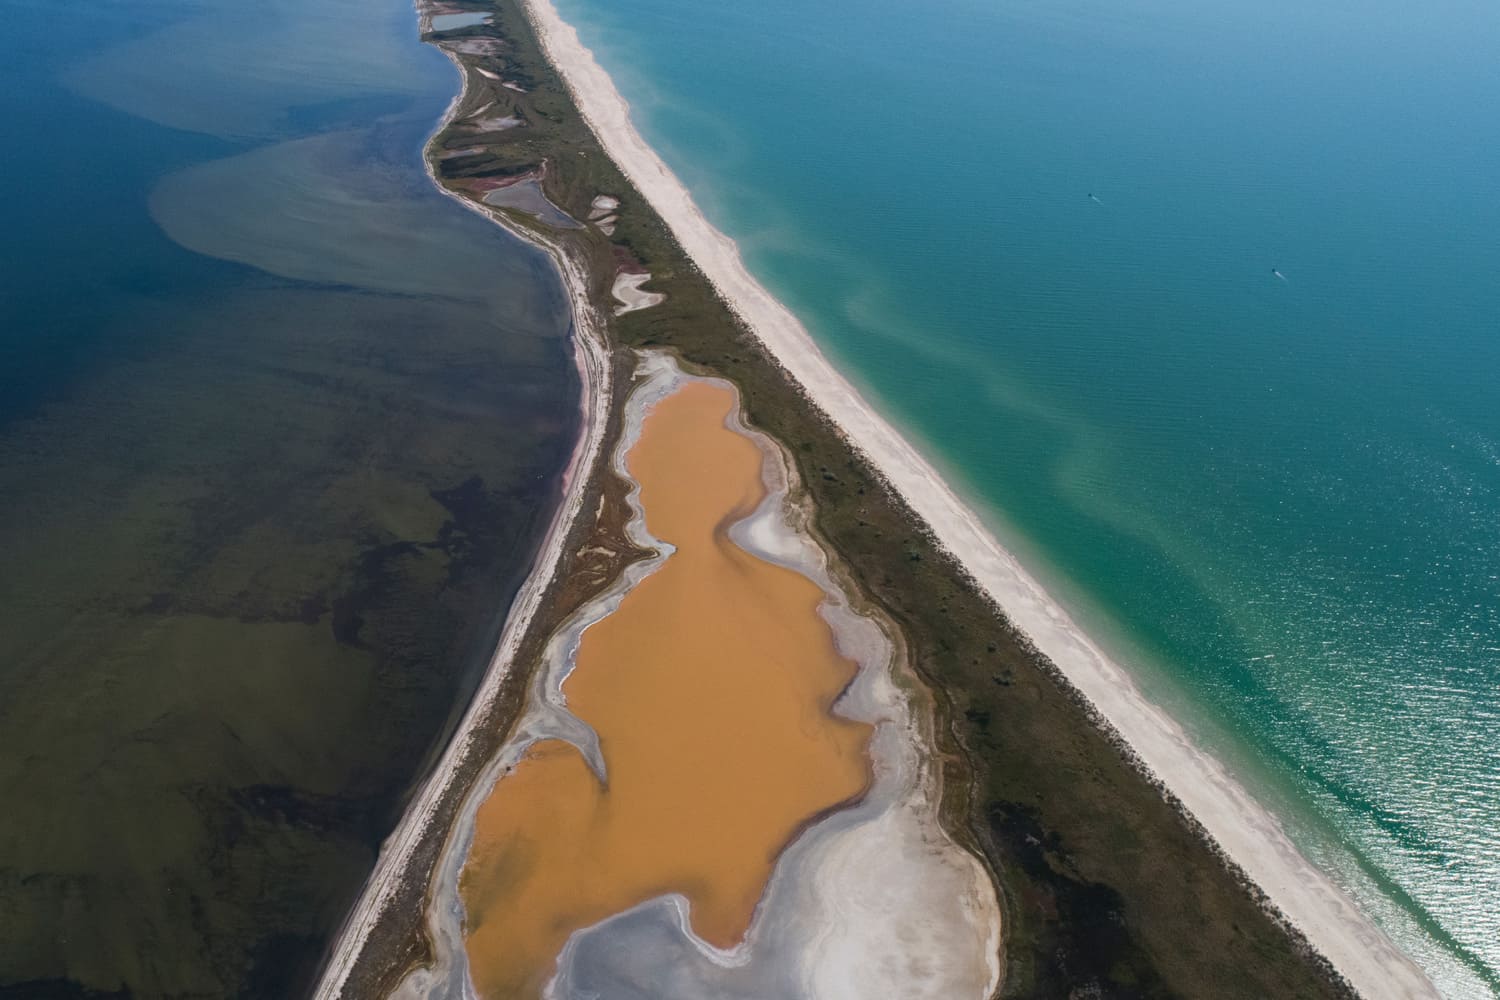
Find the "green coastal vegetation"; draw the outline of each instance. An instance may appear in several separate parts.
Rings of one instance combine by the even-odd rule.
[[[478,200],[497,180],[538,174],[549,199],[576,219],[586,219],[598,194],[619,198],[617,229],[608,237],[595,228],[541,231],[527,215],[507,211],[507,221],[588,262],[592,295],[602,316],[612,312],[612,279],[621,266],[650,270],[647,290],[666,294],[665,303],[615,318],[609,329],[617,370],[629,370],[634,347],[670,350],[688,367],[728,378],[739,386],[748,418],[788,446],[817,512],[816,527],[860,587],[901,630],[911,662],[936,695],[947,780],[945,811],[951,830],[983,853],[1002,892],[1006,996],[1207,997],[1332,997],[1350,994],[1340,979],[1210,845],[1174,801],[1145,777],[1072,689],[927,537],[912,515],[742,328],[655,214],[602,151],[538,44],[518,0],[495,0],[491,23],[442,33],[442,41],[499,39],[499,45],[463,44],[467,91],[451,125],[434,139],[429,154],[435,173],[451,191]],[[575,595],[556,598],[533,632],[545,634],[587,590],[574,586]],[[494,132],[464,121],[482,110],[476,119],[517,118],[522,124]],[[606,509],[596,532],[618,519]]]

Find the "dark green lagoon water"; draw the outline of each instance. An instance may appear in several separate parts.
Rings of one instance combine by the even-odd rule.
[[[1500,8],[1488,2],[1122,0],[942,0],[914,5],[883,0],[699,4],[676,0],[558,0],[633,105],[637,122],[764,281],[802,317],[826,351],[928,451],[1095,633],[1131,663],[1143,684],[1234,766],[1294,835],[1455,998],[1500,996]]]
[[[0,678],[0,996],[287,997],[303,990],[413,784],[465,704],[556,499],[558,476],[575,437],[577,392],[562,287],[545,259],[436,193],[423,173],[419,150],[458,83],[446,59],[418,42],[416,18],[406,1],[111,0],[49,7],[0,0],[0,112],[7,124],[0,174]]]

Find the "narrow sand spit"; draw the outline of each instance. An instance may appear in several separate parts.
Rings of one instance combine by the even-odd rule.
[[[656,830],[628,851],[626,875],[647,877],[620,897],[607,885],[602,893],[628,909],[600,911],[546,962],[547,996],[577,1000],[601,995],[659,1000],[780,996],[791,998],[985,998],[999,982],[999,906],[985,868],[948,838],[936,819],[941,790],[930,752],[930,707],[911,692],[899,652],[880,623],[855,611],[832,576],[826,555],[807,533],[810,513],[796,502],[789,460],[772,441],[740,424],[737,407],[723,425],[760,451],[761,498],[741,511],[718,545],[750,573],[747,557],[814,597],[823,639],[790,636],[796,649],[766,652],[803,660],[788,682],[818,685],[820,655],[835,674],[857,664],[851,681],[835,683],[837,725],[859,747],[868,735],[868,776],[821,785],[813,772],[799,781],[767,774],[778,787],[755,789],[752,776],[738,775],[717,797],[721,810],[695,817],[681,807],[647,820]],[[476,981],[488,998],[536,994],[536,979],[515,993],[500,970],[482,968],[502,948],[530,947],[519,919],[591,912],[579,899],[602,892],[590,849],[614,849],[602,842],[524,846],[531,811],[555,812],[558,798],[611,774],[610,796],[633,794],[632,757],[648,771],[667,754],[660,748],[633,755],[620,728],[651,720],[652,706],[607,717],[613,702],[652,696],[650,677],[636,677],[632,661],[650,673],[657,665],[618,657],[630,645],[631,618],[611,619],[633,595],[651,600],[640,588],[673,589],[673,559],[700,559],[650,534],[640,487],[632,492],[631,539],[659,555],[630,567],[620,580],[572,616],[549,641],[518,730],[467,795],[441,857],[427,909],[435,963],[408,975],[396,997],[455,1000],[473,995]],[[732,694],[721,719],[705,703],[733,679],[706,677],[704,690],[676,692],[712,717],[683,720],[701,743],[724,727],[749,727],[723,747],[722,765],[775,768],[778,739],[807,753],[820,708],[781,696],[760,699],[773,711],[809,713],[781,734],[756,731],[756,713],[735,708],[752,693]],[[780,838],[765,817],[735,810],[788,807],[795,813],[832,791],[834,800],[867,783],[858,804],[830,812],[803,830],[780,856],[759,902],[736,889],[716,904],[712,888],[720,863],[738,850],[695,828],[747,834],[752,857]],[[614,469],[624,476],[648,414],[684,386],[733,395],[729,383],[685,377],[665,355],[647,355],[641,380],[627,401]],[[591,820],[558,826],[556,839],[607,832],[631,808],[623,801],[601,801],[583,811]],[[527,799],[524,774],[562,764],[578,780],[550,781],[547,801]],[[563,686],[576,669],[606,687],[573,704]],[[700,857],[709,863],[681,883],[648,871],[660,862],[692,873]],[[735,862],[723,870],[733,887],[756,870]],[[694,776],[662,774],[668,798]],[[583,635],[601,628],[593,656],[605,660],[590,666]],[[503,812],[499,841],[485,827],[497,805]],[[567,867],[533,877],[553,854]],[[600,649],[612,627],[627,645]],[[674,490],[649,502],[670,504],[684,491]],[[607,724],[597,735],[587,721],[603,716]],[[691,798],[713,800],[708,784]],[[502,910],[521,902],[533,914]],[[481,967],[470,977],[470,952]],[[679,673],[673,683],[695,683]]]
[[[1247,874],[1360,992],[1371,998],[1436,997],[1438,993],[1422,973],[1331,880],[1303,857],[1276,822],[1217,761],[1196,748],[1180,725],[1144,697],[1127,672],[1085,634],[940,478],[931,465],[868,405],[824,357],[798,320],[746,271],[735,244],[704,219],[685,187],[635,130],[626,101],[549,0],[523,0],[546,53],[606,151],[666,221],[681,244],[739,316],[816,403],[903,496],[944,545],[1007,614],[1093,704],[1146,765],[1168,787]]]

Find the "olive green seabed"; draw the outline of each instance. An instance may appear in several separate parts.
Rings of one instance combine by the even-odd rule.
[[[0,593],[0,661],[7,665],[0,716],[6,750],[0,781],[14,807],[0,831],[0,969],[9,980],[68,979],[95,991],[126,985],[134,995],[277,995],[308,976],[400,809],[403,791],[455,715],[486,654],[550,501],[552,464],[572,433],[566,408],[532,392],[497,338],[461,335],[466,308],[326,291],[267,288],[203,308],[173,349],[112,367],[52,415],[14,428],[0,443],[1,546],[8,556]],[[194,332],[230,320],[236,335],[204,344]]]
[[[418,42],[415,15],[401,2],[354,10],[343,0],[307,4],[196,4],[195,17],[223,17],[215,59],[240,46],[242,79],[206,88],[245,92],[246,106],[297,105],[281,79],[271,99],[254,90],[261,70],[277,61],[256,47],[334,11],[348,47],[400,53],[417,65],[392,68],[395,96],[331,71],[308,100],[374,93],[379,112],[342,110],[186,166],[156,151],[190,144],[147,120],[83,104],[58,128],[119,136],[117,196],[138,198],[139,230],[100,225],[93,237],[113,247],[119,269],[97,274],[56,262],[73,295],[108,304],[100,329],[59,328],[54,316],[34,315],[35,345],[48,336],[77,338],[91,356],[33,407],[0,419],[0,932],[0,997],[288,997],[303,994],[411,789],[466,703],[556,500],[559,474],[576,436],[576,387],[559,280],[544,258],[434,192],[421,166],[420,148],[453,88],[452,70]],[[179,89],[220,70],[172,54],[179,28],[130,41],[132,56],[109,65],[162,74]],[[137,81],[120,87],[117,104],[156,90]],[[259,18],[280,27],[261,36],[238,28]]]

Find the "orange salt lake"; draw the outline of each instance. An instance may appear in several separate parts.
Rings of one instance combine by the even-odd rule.
[[[855,665],[837,653],[829,626],[816,614],[824,594],[807,577],[749,555],[728,539],[727,528],[751,513],[765,496],[760,447],[724,423],[737,402],[732,389],[694,380],[655,405],[627,457],[651,534],[677,547],[671,557],[626,595],[618,610],[585,631],[574,670],[563,686],[569,708],[597,731],[609,779],[602,786],[578,752],[562,741],[540,741],[496,786],[477,814],[474,844],[460,883],[466,910],[466,944],[474,982],[485,1000],[539,996],[570,933],[666,893],[679,892],[689,901],[691,926],[707,942],[727,949],[743,939],[777,857],[804,825],[822,813],[858,798],[869,784],[868,725],[832,716],[832,704],[854,675]]]

